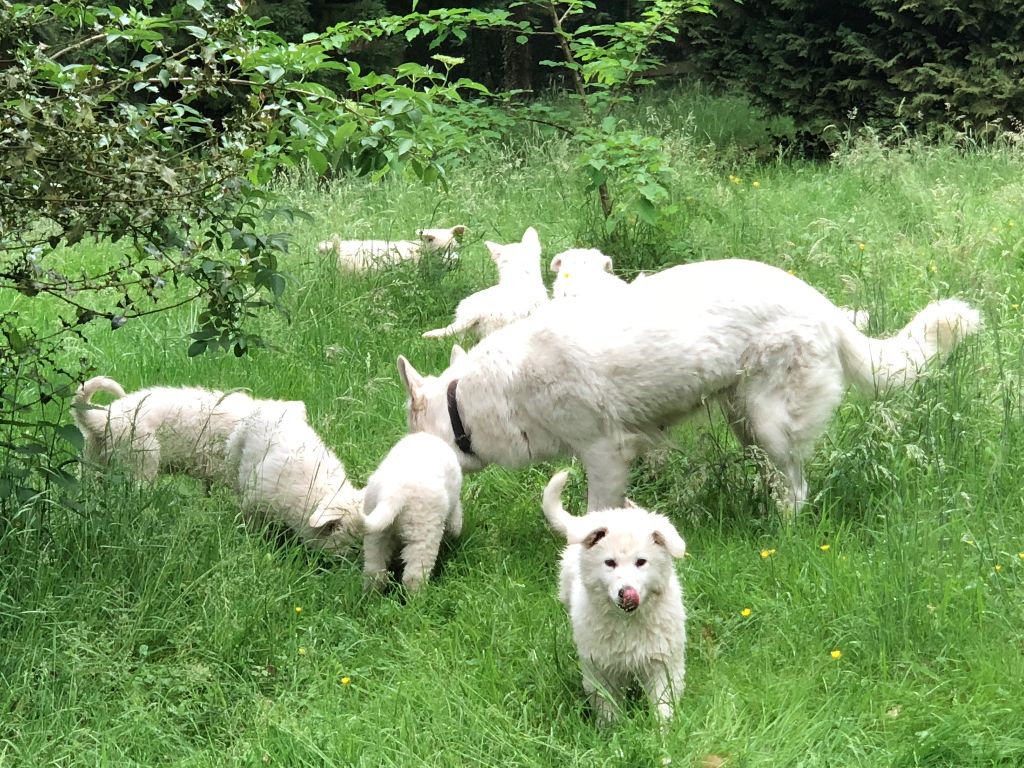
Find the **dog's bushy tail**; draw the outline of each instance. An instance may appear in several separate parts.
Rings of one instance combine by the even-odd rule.
[[[549,525],[555,532],[560,534],[568,540],[572,538],[577,518],[566,511],[561,503],[561,496],[568,478],[568,472],[560,471],[553,476],[544,490],[542,507]]]
[[[905,328],[893,337],[886,339],[873,339],[864,335],[851,324],[844,323],[840,329],[841,336],[840,353],[847,381],[866,393],[879,393],[908,384],[915,380],[931,360],[947,356],[963,338],[976,332],[982,324],[979,312],[961,300],[947,299],[931,303],[918,313]]]
[[[85,438],[102,435],[106,424],[107,412],[106,408],[91,405],[91,399],[94,394],[101,391],[112,395],[115,399],[124,397],[126,393],[122,386],[110,377],[98,376],[90,379],[80,385],[72,401],[72,415],[76,424]]]

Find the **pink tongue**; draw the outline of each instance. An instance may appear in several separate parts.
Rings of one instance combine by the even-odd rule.
[[[639,594],[635,588],[628,587],[623,589],[621,596],[621,606],[626,609],[634,609],[638,607],[640,602]]]

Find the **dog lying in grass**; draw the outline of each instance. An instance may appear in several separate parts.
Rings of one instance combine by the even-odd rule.
[[[685,668],[686,614],[673,559],[685,556],[685,543],[668,518],[636,507],[599,510],[578,518],[566,512],[560,500],[568,474],[562,471],[551,478],[543,494],[543,510],[551,528],[568,541],[561,559],[559,596],[568,613],[582,669],[584,689],[599,722],[610,722],[624,693],[634,684],[639,684],[664,721],[672,717],[673,705],[683,693]]]
[[[521,242],[503,245],[490,242],[485,243],[499,272],[499,284],[474,293],[460,301],[456,309],[454,322],[445,327],[428,331],[422,334],[423,338],[439,338],[456,334],[471,333],[482,338],[515,321],[526,317],[549,301],[540,271],[541,247],[536,229],[530,227],[524,233]]]
[[[242,392],[227,393],[192,387],[153,387],[127,394],[119,383],[108,377],[100,376],[89,379],[80,386],[73,400],[72,415],[84,439],[83,457],[87,462],[99,465],[122,463],[139,480],[151,482],[162,472],[180,472],[211,482],[230,482],[224,470],[226,440],[241,420],[257,407],[287,413],[303,423],[306,418],[305,404],[300,401],[280,401],[256,400]],[[107,406],[91,405],[91,399],[98,391],[113,395],[115,400]]]
[[[455,447],[464,471],[474,471],[492,463],[514,468],[568,454],[580,457],[587,470],[589,510],[622,507],[631,460],[661,439],[666,428],[718,400],[740,442],[760,446],[788,481],[787,509],[794,510],[807,498],[804,462],[850,384],[870,395],[913,382],[932,359],[945,357],[963,337],[981,327],[978,311],[952,298],[928,304],[899,334],[884,340],[866,337],[824,296],[792,274],[762,263],[737,259],[690,263],[647,276],[610,302],[553,301],[537,313],[488,337],[439,376],[424,377],[402,356],[397,363],[407,393],[410,431],[428,431]]]
[[[444,441],[425,433],[406,435],[393,447],[369,479],[364,492],[364,525],[365,589],[382,589],[387,583],[389,562],[400,549],[403,566],[402,581],[407,590],[414,591],[429,577],[435,565],[443,537],[458,538],[462,527],[462,511],[460,497],[462,474],[456,455]]]
[[[577,248],[568,250],[556,255],[550,263],[550,270],[557,275],[552,287],[552,299],[573,297],[612,296],[628,287],[628,282],[614,275],[612,258],[598,250]]]
[[[227,441],[227,463],[234,471],[242,513],[247,522],[284,524],[297,534],[304,544],[311,548],[337,552],[355,542],[362,534],[362,493],[349,482],[343,465],[307,422],[288,412],[257,408],[241,421]]]
[[[332,234],[331,238],[320,242],[317,248],[320,253],[332,253],[336,256],[339,269],[346,271],[361,272],[380,267],[387,266],[403,261],[418,261],[422,256],[432,253],[442,253],[450,260],[457,261],[458,255],[455,249],[467,229],[463,224],[448,228],[419,229],[415,231],[420,241],[400,240],[395,241],[381,240],[342,240],[338,234]]]

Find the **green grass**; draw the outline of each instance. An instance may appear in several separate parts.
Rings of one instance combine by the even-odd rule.
[[[721,424],[682,426],[668,445],[636,465],[630,494],[640,503],[671,515],[688,541],[689,555],[680,567],[690,614],[687,689],[674,721],[663,733],[642,705],[609,730],[598,730],[587,717],[569,625],[555,595],[558,543],[543,524],[538,498],[555,464],[514,472],[493,468],[466,478],[464,537],[443,553],[440,575],[413,599],[361,595],[359,552],[336,562],[241,529],[232,493],[174,477],[142,490],[113,477],[89,480],[63,504],[24,507],[0,538],[0,765],[657,765],[664,756],[685,767],[717,754],[731,766],[1012,766],[1024,765],[1024,442],[1022,317],[1024,158],[1013,148],[887,147],[869,137],[851,139],[827,165],[777,159],[766,164],[722,137],[750,136],[731,101],[718,111],[703,96],[690,119],[685,98],[674,95],[663,105],[638,108],[638,121],[667,137],[682,213],[665,228],[602,244],[593,233],[594,209],[571,172],[573,147],[544,137],[481,150],[452,170],[448,190],[391,182],[341,181],[325,190],[290,181],[286,191],[316,218],[296,231],[287,266],[289,319],[267,316],[259,321],[272,345],[241,359],[225,356],[185,357],[188,310],[93,333],[63,350],[69,361],[84,355],[130,389],[161,383],[247,388],[259,396],[305,400],[312,422],[361,484],[405,429],[404,398],[394,366],[400,352],[426,373],[443,368],[449,346],[420,339],[420,331],[447,323],[458,299],[494,280],[482,240],[515,241],[529,224],[539,229],[546,258],[571,245],[605,244],[623,268],[732,256],[760,259],[792,270],[841,304],[868,308],[874,335],[892,333],[931,298],[958,295],[982,308],[987,328],[917,386],[875,402],[847,397],[808,469],[812,503],[794,525],[782,525],[754,454],[743,454]],[[417,226],[469,225],[461,266],[450,272],[409,266],[363,277],[338,275],[313,247],[333,230],[351,237],[409,236]],[[105,247],[64,257],[100,262],[114,253]],[[41,319],[54,311],[19,297],[18,308]]]

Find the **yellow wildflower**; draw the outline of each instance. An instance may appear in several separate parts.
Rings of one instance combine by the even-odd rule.
[[[830,550],[830,544],[826,543],[819,546],[819,548],[822,552],[826,552]]]
[[[858,244],[858,248],[860,251],[864,251],[866,247],[865,243],[861,242],[859,243]]]
[[[299,647],[297,651],[298,655],[302,656],[306,655],[306,649],[303,647]]]
[[[1024,552],[1019,552],[1018,555],[1018,557],[1022,560],[1024,560]]]
[[[760,186],[761,186],[759,181],[756,180],[752,182],[752,187],[755,188],[760,188]]]
[[[837,660],[841,658],[842,654],[841,650],[836,649],[831,651],[830,655],[833,660]]]
[[[349,685],[351,681],[350,677],[346,676],[340,678],[340,684],[345,686]]]
[[[296,614],[296,615],[300,615],[304,609],[300,606],[295,606],[294,610]]]
[[[752,612],[751,608],[747,607],[748,608],[745,608],[740,611],[740,615],[744,617],[749,617],[752,613]]]
[[[1000,564],[995,564],[994,569],[997,573],[1002,571],[1003,566]]]
[[[772,556],[776,553],[776,549],[772,548],[770,549],[762,549],[760,552],[760,556],[762,559],[766,559]]]

